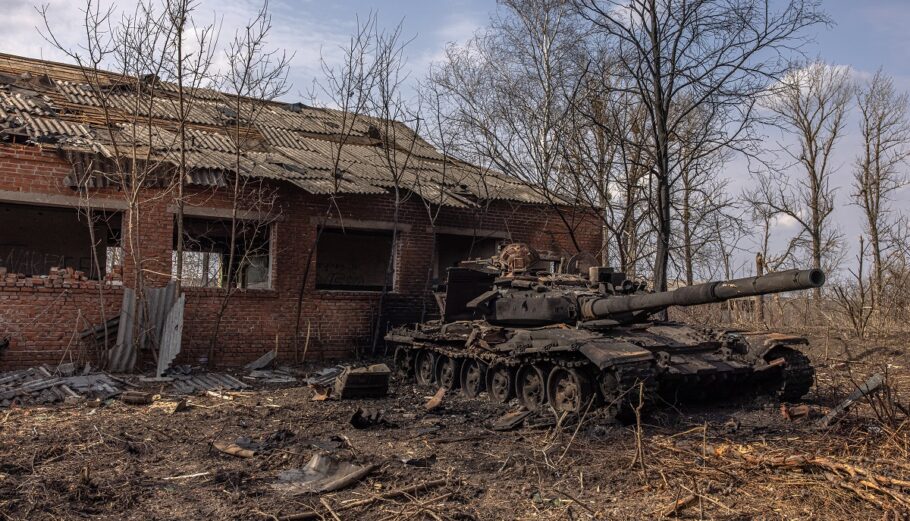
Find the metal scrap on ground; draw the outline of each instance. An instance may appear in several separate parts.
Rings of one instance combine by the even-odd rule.
[[[294,495],[312,493],[330,492],[344,488],[357,482],[375,469],[375,465],[362,466],[345,461],[340,461],[330,456],[322,454],[315,454],[303,469],[292,469],[281,472],[278,477],[278,482],[273,484],[273,488],[282,492]]]
[[[118,382],[107,374],[102,373],[68,376],[58,376],[44,365],[38,367],[0,373],[0,407],[8,407],[14,403],[18,405],[27,405],[48,404],[66,401],[78,401],[88,398],[96,398],[105,399],[120,394],[122,391]]]
[[[207,372],[192,374],[180,374],[172,375],[173,380],[172,386],[177,393],[192,394],[198,391],[231,390],[248,389],[249,385],[228,374]]]
[[[248,370],[256,370],[263,369],[269,365],[274,360],[277,355],[277,350],[273,349],[268,351],[264,354],[255,360],[247,364],[244,368]]]
[[[826,415],[820,419],[818,424],[820,428],[826,428],[836,421],[857,401],[864,397],[872,394],[878,391],[884,386],[885,382],[884,376],[880,373],[876,373],[869,378],[844,400],[834,408]]]
[[[391,371],[386,364],[376,364],[365,367],[355,368],[348,366],[340,366],[325,368],[307,378],[304,382],[318,391],[315,400],[320,401],[331,397],[339,399],[382,398],[387,396],[390,382]]]
[[[341,399],[364,398],[381,398],[387,396],[391,372],[387,364],[375,364],[364,368],[354,368],[348,367],[335,379],[335,396]]]

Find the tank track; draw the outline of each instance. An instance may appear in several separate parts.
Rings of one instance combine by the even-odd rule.
[[[780,401],[791,402],[798,401],[809,392],[814,382],[815,371],[808,357],[800,351],[786,346],[779,346],[772,349],[765,357],[768,361],[783,357],[785,363],[778,380],[773,383],[770,390]]]
[[[420,351],[432,352],[436,356],[444,356],[458,360],[460,365],[469,360],[480,362],[488,368],[507,367],[513,371],[513,376],[521,367],[530,366],[546,367],[548,375],[557,369],[573,370],[592,383],[592,395],[585,402],[583,410],[605,409],[606,416],[613,418],[625,416],[640,405],[647,408],[655,402],[657,391],[657,365],[650,362],[636,362],[620,363],[601,371],[588,360],[576,354],[565,352],[502,355],[485,351],[467,351],[463,349],[426,343],[416,347],[400,344],[396,346],[396,361],[398,374],[422,384],[413,365]],[[519,385],[513,381],[513,386],[518,390]],[[440,381],[434,381],[433,385],[440,385]],[[457,383],[452,389],[458,389]]]

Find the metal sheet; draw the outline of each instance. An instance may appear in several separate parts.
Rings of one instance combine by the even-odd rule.
[[[172,281],[162,288],[150,288],[145,290],[145,307],[147,320],[140,339],[140,344],[145,349],[158,349],[161,342],[163,330],[167,316],[174,304],[176,292],[176,283]]]
[[[115,346],[109,352],[109,369],[113,372],[128,372],[133,370],[136,360],[137,351],[133,333],[135,327],[137,302],[135,291],[130,288],[124,288],[124,293],[121,310],[117,339]]]
[[[156,374],[160,378],[168,368],[179,353],[181,349],[182,334],[183,326],[183,316],[185,305],[185,295],[181,295],[168,313],[165,321],[163,327],[158,358],[158,362]]]

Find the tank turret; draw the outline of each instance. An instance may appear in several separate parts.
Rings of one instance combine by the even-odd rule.
[[[782,271],[761,276],[692,285],[665,292],[648,292],[644,282],[627,279],[624,273],[605,267],[589,267],[587,279],[578,274],[533,273],[533,267],[539,260],[539,255],[525,245],[510,245],[497,257],[484,264],[475,261],[467,263],[468,269],[480,269],[487,273],[499,271],[490,288],[464,304],[466,309],[474,311],[474,318],[482,318],[494,324],[525,327],[557,324],[578,325],[584,327],[606,327],[644,321],[653,314],[674,306],[690,306],[721,302],[731,299],[816,288],[824,284],[825,274],[819,269]],[[449,288],[460,293],[464,289],[450,284]]]
[[[404,374],[415,376],[417,383],[461,390],[470,398],[485,392],[494,402],[507,402],[516,396],[523,407],[534,409],[548,404],[558,411],[578,413],[596,402],[615,413],[625,408],[630,395],[650,401],[660,392],[668,402],[687,395],[731,395],[718,386],[742,392],[753,389],[772,393],[785,400],[796,400],[809,392],[815,372],[799,347],[808,343],[804,338],[778,334],[719,331],[675,322],[656,320],[653,315],[672,306],[691,306],[759,295],[816,288],[824,284],[825,276],[820,270],[792,270],[754,277],[692,285],[665,292],[648,292],[647,284],[608,267],[596,266],[592,255],[580,254],[568,259],[558,255],[540,254],[524,244],[510,244],[492,258],[469,261],[449,270],[444,293],[438,295],[441,319],[392,329],[385,338],[395,349],[396,364]]]

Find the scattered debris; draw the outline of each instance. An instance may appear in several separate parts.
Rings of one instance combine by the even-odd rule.
[[[698,498],[695,494],[689,494],[674,501],[662,514],[663,517],[670,517],[678,515],[682,510],[695,503]]]
[[[427,468],[431,467],[435,464],[437,460],[437,456],[435,454],[431,454],[431,455],[423,457],[417,458],[401,458],[400,461],[406,465],[412,466],[420,468]]]
[[[285,429],[280,429],[263,438],[261,442],[252,441],[249,437],[240,437],[231,442],[218,441],[211,443],[215,448],[221,452],[234,456],[244,458],[250,458],[257,454],[270,451],[285,444],[286,442],[294,437],[294,433]]]
[[[438,479],[401,488],[368,498],[362,500],[352,501],[336,509],[338,511],[343,511],[370,505],[376,502],[386,500],[393,499],[402,496],[409,496],[424,491],[441,486],[447,483],[447,479]],[[324,519],[326,517],[315,511],[306,511],[279,517],[279,521],[302,521],[318,519]]]
[[[253,370],[246,376],[244,378],[258,381],[262,383],[282,384],[289,383],[295,383],[298,379],[287,371],[277,370]]]
[[[380,427],[396,427],[396,425],[385,418],[385,411],[378,409],[370,409],[358,408],[351,417],[349,422],[355,429],[366,429]]]
[[[445,395],[447,391],[444,387],[440,387],[434,395],[434,396],[430,398],[424,406],[426,410],[430,411],[435,409],[439,407],[442,403]]]
[[[69,376],[55,376],[51,370],[44,366],[0,373],[0,408],[8,407],[14,403],[21,405],[49,404],[61,402],[98,398],[104,400],[121,393],[118,381],[106,373],[100,373]]]
[[[170,400],[160,400],[156,401],[152,404],[152,408],[161,410],[167,414],[174,414],[188,409],[189,405],[186,398],[174,401]]]
[[[792,406],[788,406],[787,404],[782,404],[780,409],[783,417],[788,420],[794,420],[806,417],[810,414],[810,410],[809,406],[804,404]]]
[[[230,375],[221,373],[204,372],[195,374],[175,374],[171,375],[173,379],[172,386],[177,393],[184,394],[193,394],[200,391],[221,390],[236,390],[250,388],[248,384],[244,383]]]
[[[248,370],[258,370],[263,369],[269,365],[273,362],[277,355],[277,350],[273,349],[268,351],[264,354],[255,360],[247,364],[244,368]]]
[[[211,444],[220,452],[233,456],[243,458],[252,458],[256,453],[256,451],[241,445],[243,438],[241,438],[234,442],[228,442],[216,441]],[[241,443],[236,442],[241,440]]]
[[[333,436],[327,440],[302,440],[302,444],[311,448],[324,451],[330,451],[342,448],[347,446],[347,442],[346,439],[340,436]]]
[[[153,403],[154,399],[152,394],[138,391],[125,391],[120,396],[120,400],[125,403],[132,405],[149,405]]]
[[[885,382],[884,376],[880,373],[876,373],[869,378],[844,400],[829,412],[829,413],[819,420],[818,426],[821,428],[826,428],[836,421],[857,401],[863,397],[874,393],[882,388]]]
[[[210,474],[210,472],[200,472],[191,474],[161,478],[165,481],[171,481],[187,479],[206,476]]]
[[[303,469],[292,469],[281,472],[278,476],[279,482],[272,485],[276,490],[293,495],[328,492],[342,489],[355,483],[373,471],[377,467],[373,465],[360,466],[349,462],[337,460],[329,455],[321,454],[315,454]]]
[[[333,386],[336,379],[346,368],[342,366],[336,366],[323,369],[306,379],[305,383],[310,386],[317,387],[329,387]]]
[[[515,429],[522,425],[533,413],[531,410],[519,409],[505,414],[492,423],[491,428],[496,431],[506,431]]]
[[[384,364],[375,364],[364,368],[345,368],[335,381],[334,396],[340,399],[373,398],[387,397],[391,372],[388,366]]]

